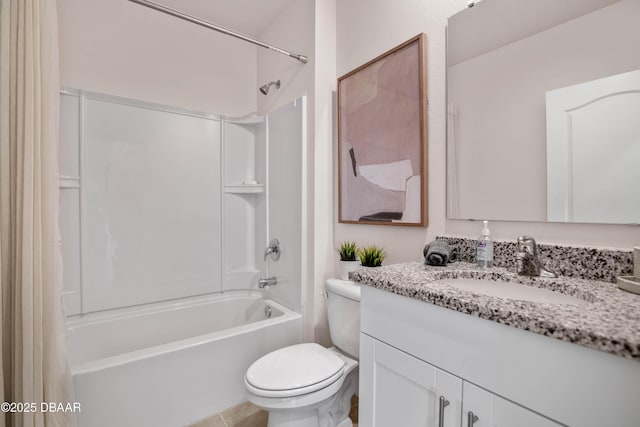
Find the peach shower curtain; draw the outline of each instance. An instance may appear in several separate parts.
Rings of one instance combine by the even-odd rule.
[[[0,413],[0,426],[75,426],[73,412],[42,412],[41,402],[72,402],[71,383],[66,366],[64,340],[64,320],[61,304],[62,273],[57,219],[58,213],[57,154],[59,85],[56,0],[0,0],[0,251],[1,307],[0,326],[2,347],[0,369],[3,387],[0,391],[0,402],[34,403],[35,412]]]

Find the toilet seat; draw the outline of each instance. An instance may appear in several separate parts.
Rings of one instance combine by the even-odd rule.
[[[309,394],[328,387],[341,379],[344,375],[345,361],[333,352],[315,343],[305,343],[284,348],[265,355],[252,364],[245,375],[245,381],[248,391],[257,396],[272,398],[287,398]]]

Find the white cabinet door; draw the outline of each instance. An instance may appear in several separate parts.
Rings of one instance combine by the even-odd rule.
[[[465,381],[463,383],[463,413],[462,413],[464,427],[557,427],[562,425],[514,403],[504,399],[472,384]]]
[[[443,417],[443,427],[459,427],[461,423],[462,380],[444,372],[421,360],[372,338],[365,334],[361,334],[360,367],[360,418],[359,425],[371,427],[439,427],[439,418]],[[449,403],[440,412],[440,398]]]

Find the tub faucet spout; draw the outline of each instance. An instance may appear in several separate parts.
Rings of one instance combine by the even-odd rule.
[[[267,288],[268,286],[272,286],[277,284],[277,278],[273,276],[272,277],[262,278],[259,279],[258,284],[258,288],[263,289]]]

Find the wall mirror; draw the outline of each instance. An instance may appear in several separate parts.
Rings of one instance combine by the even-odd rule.
[[[640,0],[484,0],[449,18],[447,32],[447,216],[451,219],[484,219],[517,221],[640,224],[640,47]]]

